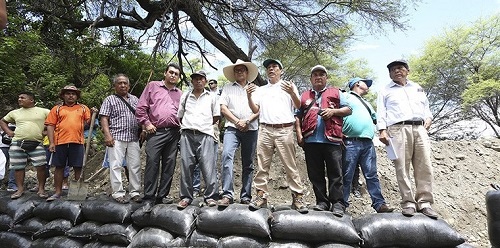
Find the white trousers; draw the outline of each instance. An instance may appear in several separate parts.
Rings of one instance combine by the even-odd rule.
[[[140,194],[141,178],[140,157],[140,149],[138,140],[134,142],[116,141],[113,147],[107,147],[108,158],[109,160],[110,178],[112,190],[112,198],[124,197],[126,193],[123,187],[122,178],[123,165],[123,160],[126,159],[126,163],[129,173],[129,190],[130,198]]]

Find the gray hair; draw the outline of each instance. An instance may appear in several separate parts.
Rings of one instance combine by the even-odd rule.
[[[130,83],[129,79],[127,75],[122,73],[118,73],[120,74],[116,74],[113,78],[113,85],[117,83],[118,82],[118,78],[121,77],[122,77],[126,78],[127,84],[131,84]]]

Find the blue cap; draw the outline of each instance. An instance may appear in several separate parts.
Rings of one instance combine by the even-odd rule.
[[[281,70],[282,69],[283,69],[282,63],[278,60],[274,59],[267,59],[263,62],[263,66],[266,68],[272,63],[278,64]]]
[[[348,83],[349,89],[353,89],[351,88],[355,85],[354,84],[360,81],[366,82],[364,83],[369,87],[371,87],[373,81],[369,79],[364,79],[359,77],[355,77],[355,78],[350,79]]]

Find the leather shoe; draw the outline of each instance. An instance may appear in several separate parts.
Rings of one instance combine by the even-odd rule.
[[[377,213],[389,213],[394,211],[394,208],[391,208],[386,205],[387,204],[382,204],[377,211]]]
[[[340,203],[336,203],[332,206],[332,210],[331,210],[333,214],[334,215],[338,217],[343,217],[344,213],[344,206]]]
[[[318,211],[326,211],[328,210],[328,206],[327,205],[323,203],[320,203],[316,205],[313,208],[313,210]]]
[[[422,208],[419,212],[433,219],[437,219],[438,218],[438,214],[430,207],[424,207],[426,208]]]
[[[402,209],[402,214],[405,216],[410,217],[414,216],[414,215],[416,212],[415,208],[411,207],[406,207]]]

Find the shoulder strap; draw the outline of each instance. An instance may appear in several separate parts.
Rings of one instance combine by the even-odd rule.
[[[134,115],[135,115],[135,109],[133,109],[133,107],[122,97],[117,94],[113,94],[123,102],[125,103],[125,104]]]
[[[360,101],[365,107],[368,111],[370,115],[371,116],[372,116],[372,112],[370,108],[369,107],[360,96],[352,92],[349,93],[357,97]],[[375,120],[372,121],[374,122],[372,123],[377,124],[377,121]]]

